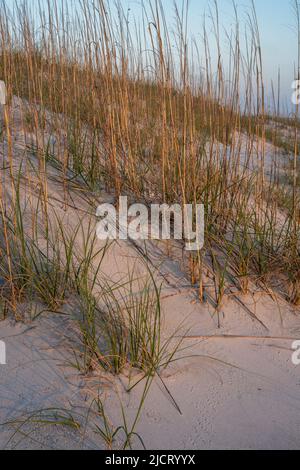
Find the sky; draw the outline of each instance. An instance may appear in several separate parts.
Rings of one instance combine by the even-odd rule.
[[[293,0],[254,0],[260,31],[263,56],[264,76],[267,90],[271,93],[271,79],[277,87],[278,70],[280,67],[282,104],[290,107],[292,91],[291,87],[294,79],[295,64],[298,56],[297,49],[296,19],[295,17]],[[189,13],[189,33],[201,41],[202,26],[204,13],[208,13],[209,5],[212,4],[210,0],[190,0]],[[220,23],[227,30],[234,26],[234,17],[232,5],[232,0],[218,0]],[[239,17],[243,25],[247,20],[247,11],[249,14],[251,7],[251,0],[236,0],[235,2],[238,8]],[[171,23],[174,16],[174,4],[173,0],[162,0],[167,17]],[[121,0],[122,5],[131,9],[131,14],[137,14],[139,10],[140,5],[138,0]],[[226,50],[226,42],[224,36],[224,47]]]
[[[293,7],[295,0],[253,0],[257,14],[260,31],[263,57],[264,79],[268,96],[271,96],[271,79],[277,87],[278,68],[280,68],[281,81],[281,99],[284,107],[291,108],[292,85],[295,73],[295,66],[297,59],[297,45],[296,20]],[[189,19],[188,23],[189,35],[197,40],[202,44],[202,30],[204,14],[208,13],[209,5],[212,5],[212,0],[189,0]],[[234,24],[234,18],[232,0],[217,0],[221,26],[228,31]],[[129,19],[133,23],[133,17],[138,17],[141,10],[141,0],[119,0],[125,11],[130,8]],[[250,12],[252,0],[235,0],[238,10],[241,27],[247,20],[247,12]],[[167,21],[171,28],[174,23],[174,0],[161,0],[166,14]],[[228,45],[224,33],[222,47],[225,54],[228,49]],[[59,4],[65,1],[75,4],[81,0],[57,0]],[[38,0],[27,0],[30,5],[38,5]],[[6,4],[13,4],[15,0],[6,0]],[[112,5],[115,0],[106,0]],[[176,0],[179,5],[184,0]],[[82,0],[92,2],[98,0]],[[45,3],[46,0],[39,0]]]

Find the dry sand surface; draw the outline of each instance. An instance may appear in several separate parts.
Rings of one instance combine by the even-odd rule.
[[[115,242],[108,250],[101,273],[114,279],[123,279],[134,267],[141,276],[145,275],[144,254],[156,269],[156,277],[162,284],[163,334],[166,338],[176,330],[176,336],[187,335],[181,346],[180,360],[172,363],[162,374],[162,380],[155,378],[136,428],[148,449],[297,449],[300,445],[300,368],[292,364],[292,341],[300,339],[300,320],[299,311],[278,298],[272,298],[256,288],[250,296],[228,298],[218,315],[208,297],[204,304],[200,304],[176,256],[167,256],[161,246],[147,242],[147,246],[136,246],[129,241]],[[129,373],[116,377],[99,370],[88,376],[81,375],[71,364],[73,360],[72,350],[76,345],[76,332],[73,327],[73,317],[77,306],[70,301],[63,314],[43,313],[33,322],[16,323],[10,318],[0,323],[0,338],[7,343],[7,365],[0,367],[0,423],[18,418],[25,413],[47,408],[66,408],[86,417],[92,399],[101,394],[111,422],[117,426],[121,423],[121,402],[129,423],[134,419],[143,389],[143,381],[128,394]],[[92,417],[79,431],[60,426],[44,427],[30,425],[25,428],[31,436],[17,434],[12,438],[12,428],[6,425],[0,428],[0,447],[68,449],[77,448],[106,448],[101,437],[95,434]],[[49,200],[58,214],[62,215],[65,224],[70,230],[89,208],[76,191],[72,195],[72,203],[65,209],[62,204],[62,191],[54,169],[50,168],[48,186]],[[16,127],[13,136],[15,164],[24,157],[24,136],[18,126],[19,101],[15,100]],[[43,310],[42,304],[20,305],[26,319],[34,308],[36,313]],[[4,141],[1,158],[5,158],[7,150]],[[101,200],[109,200],[109,196],[103,192]],[[25,184],[24,203],[29,190]],[[136,439],[135,446],[140,449],[141,443]],[[3,183],[8,179],[2,175]]]

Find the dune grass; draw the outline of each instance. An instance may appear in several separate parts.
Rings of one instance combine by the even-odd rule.
[[[117,200],[119,195],[128,195],[138,203],[202,203],[205,207],[205,246],[201,251],[185,256],[188,275],[201,303],[205,298],[204,273],[209,271],[213,276],[216,311],[220,309],[227,294],[245,295],[255,286],[281,296],[294,305],[300,305],[300,250],[299,129],[298,108],[292,118],[281,117],[274,90],[274,113],[270,114],[265,105],[266,86],[264,82],[262,55],[257,17],[253,5],[246,28],[246,46],[243,50],[240,19],[234,6],[235,24],[227,34],[230,53],[223,54],[220,31],[221,27],[217,2],[212,2],[209,17],[204,21],[200,41],[190,38],[188,32],[188,1],[174,7],[174,25],[171,31],[161,0],[152,0],[142,4],[140,21],[133,24],[119,2],[100,0],[93,2],[79,1],[75,10],[64,0],[61,9],[55,0],[48,1],[45,9],[36,1],[34,13],[30,2],[0,0],[0,79],[5,81],[9,95],[0,126],[0,143],[4,150],[0,167],[0,316],[4,318],[12,311],[17,320],[23,320],[18,304],[34,300],[42,302],[49,311],[61,312],[68,301],[75,298],[80,345],[74,352],[74,366],[86,374],[99,367],[106,372],[121,374],[127,366],[141,371],[145,386],[134,423],[129,427],[122,407],[123,424],[115,429],[109,422],[100,397],[92,402],[100,419],[95,428],[108,447],[112,447],[115,437],[122,432],[125,437],[123,447],[130,447],[132,438],[136,437],[135,428],[152,381],[180,353],[180,344],[162,336],[161,291],[151,270],[146,280],[138,282],[132,272],[125,284],[108,283],[101,273],[101,265],[109,246],[98,246],[94,225],[90,218],[79,220],[71,234],[66,230],[61,213],[56,213],[48,198],[48,186],[52,168],[58,171],[63,192],[62,210],[73,204],[71,189],[75,188],[92,207],[104,187]],[[14,157],[14,126],[13,103],[16,97],[22,100],[23,112],[21,125],[27,144],[25,152],[29,164],[22,163],[17,169]],[[29,416],[34,423],[79,426],[67,410],[42,410]],[[35,198],[30,195],[29,187],[34,189]],[[297,7],[294,12],[300,25]]]
[[[236,25],[229,36],[230,54],[223,56],[220,40],[220,23],[216,2],[211,5],[211,23],[203,26],[203,41],[198,44],[189,38],[186,24],[187,4],[175,10],[175,30],[173,35],[167,23],[162,3],[158,0],[150,2],[141,9],[142,21],[132,30],[120,3],[113,7],[107,2],[99,0],[93,4],[80,1],[76,12],[68,10],[69,2],[63,2],[63,12],[55,2],[49,2],[45,11],[40,6],[38,20],[26,3],[21,6],[16,2],[12,11],[4,0],[1,4],[0,37],[0,74],[7,84],[10,96],[16,95],[28,100],[32,108],[24,120],[28,131],[36,135],[40,147],[39,164],[41,169],[46,166],[47,151],[43,137],[47,120],[53,134],[65,134],[65,148],[57,157],[66,181],[68,168],[82,178],[92,191],[104,185],[117,196],[122,193],[132,194],[136,200],[184,203],[204,203],[206,210],[206,248],[189,262],[193,265],[191,280],[197,279],[200,301],[203,296],[202,281],[205,259],[213,259],[217,282],[217,303],[224,295],[224,281],[233,276],[241,292],[247,292],[250,280],[262,285],[267,283],[292,303],[299,303],[299,236],[298,119],[289,119],[288,124],[293,131],[294,143],[289,141],[287,152],[295,154],[294,160],[283,176],[280,172],[281,164],[276,154],[268,155],[266,149],[267,139],[283,148],[283,141],[267,127],[271,117],[265,108],[265,88],[259,30],[254,7],[249,16],[247,32],[248,54],[242,50],[238,17],[236,12]],[[211,48],[212,41],[216,44],[218,58],[216,71],[213,66],[215,47]],[[284,204],[280,204],[278,194],[285,194]],[[277,111],[272,118],[278,122],[281,118]],[[116,22],[112,11],[115,7],[118,14]],[[241,90],[245,90],[244,100],[240,100]]]

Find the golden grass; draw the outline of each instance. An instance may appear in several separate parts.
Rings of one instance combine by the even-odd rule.
[[[193,255],[189,262],[192,284],[199,287],[199,299],[203,298],[203,267],[211,266],[215,274],[217,305],[221,304],[228,282],[243,293],[248,293],[250,281],[276,288],[278,293],[294,303],[298,299],[300,265],[299,238],[298,120],[296,116],[289,124],[294,130],[294,157],[291,167],[286,170],[285,184],[278,172],[278,159],[274,158],[267,174],[266,138],[271,139],[267,127],[270,118],[265,109],[265,90],[259,31],[254,6],[249,17],[247,36],[248,53],[242,50],[238,16],[236,12],[236,25],[230,37],[230,57],[225,60],[221,52],[220,28],[217,4],[213,2],[210,28],[217,47],[217,69],[214,70],[207,23],[203,27],[202,42],[191,41],[188,36],[187,3],[182,1],[182,9],[175,8],[176,36],[172,36],[166,20],[162,2],[154,0],[141,10],[142,19],[134,30],[129,27],[121,3],[117,3],[117,16],[113,15],[107,1],[99,0],[93,4],[85,1],[78,2],[78,12],[68,12],[69,3],[64,0],[62,12],[54,0],[43,10],[40,5],[38,22],[26,3],[12,12],[4,0],[1,4],[0,27],[0,76],[7,84],[10,98],[15,95],[27,100],[33,110],[25,118],[25,131],[36,133],[40,147],[37,153],[39,160],[44,211],[47,216],[47,179],[45,170],[50,155],[41,134],[45,134],[45,113],[51,111],[51,132],[65,132],[67,145],[56,158],[63,172],[63,184],[67,189],[67,171],[71,170],[82,178],[90,191],[98,190],[103,185],[117,196],[123,193],[134,195],[136,200],[184,203],[204,203],[206,211],[206,245],[202,251]],[[10,135],[13,124],[7,114],[6,127],[10,166],[13,160]],[[280,202],[278,194],[284,195],[284,201]],[[242,88],[246,94],[241,101]],[[271,117],[279,121],[279,114]]]

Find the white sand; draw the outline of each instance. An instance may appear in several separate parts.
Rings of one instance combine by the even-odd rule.
[[[153,263],[159,268],[161,281],[163,281],[162,300],[164,319],[164,336],[168,337],[184,322],[183,332],[190,331],[182,346],[188,347],[180,356],[192,356],[173,363],[162,374],[163,382],[156,377],[146,401],[137,429],[149,449],[295,449],[300,447],[300,369],[292,364],[292,341],[300,338],[300,323],[299,310],[294,309],[282,300],[274,301],[268,296],[258,291],[241,300],[266,327],[249,315],[244,307],[234,299],[227,300],[218,318],[209,302],[201,305],[196,298],[196,294],[188,285],[188,280],[180,268],[180,262],[167,257],[149,242],[147,250]],[[85,415],[91,401],[99,392],[105,403],[107,413],[114,425],[122,424],[119,397],[124,405],[129,424],[134,418],[143,388],[143,382],[129,394],[125,390],[129,382],[125,375],[116,378],[99,371],[86,378],[68,364],[72,357],[72,304],[65,315],[44,314],[33,323],[15,324],[11,319],[0,323],[0,338],[7,344],[7,365],[0,367],[0,423],[11,420],[25,412],[52,407],[71,409]],[[12,430],[6,426],[1,428],[0,447],[37,448],[104,448],[104,442],[94,433],[91,421],[85,434],[64,428],[56,427],[35,430],[31,440],[25,439],[20,442],[20,435],[9,442]],[[122,278],[134,265],[141,273],[145,271],[140,255],[130,242],[119,242],[110,247],[102,269],[113,278]],[[49,197],[57,212],[63,214],[65,224],[72,228],[79,219],[87,208],[76,192],[72,196],[75,208],[70,207],[64,212],[62,206],[62,189],[57,181],[49,180]],[[17,164],[23,153],[24,145],[22,133],[17,127],[14,134],[14,160]],[[180,409],[181,415],[173,403],[170,393]],[[28,314],[28,306],[22,306]]]

